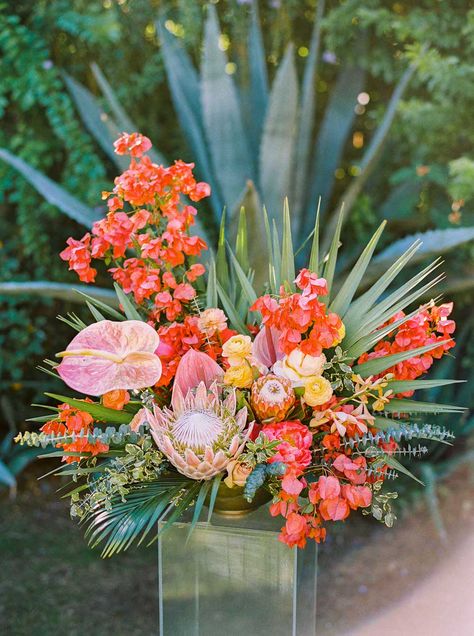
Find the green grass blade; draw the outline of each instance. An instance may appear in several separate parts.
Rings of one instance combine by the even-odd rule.
[[[289,208],[288,199],[285,197],[283,209],[283,231],[282,236],[281,279],[283,284],[291,290],[294,290],[294,281],[296,276],[295,271],[295,259],[293,249],[290,212]]]
[[[402,464],[392,456],[386,454],[382,454],[381,458],[390,468],[394,469],[407,476],[424,486],[424,483],[414,475]]]
[[[120,304],[128,320],[138,320],[143,321],[143,318],[142,318],[132,302],[122,289],[117,283],[114,283],[114,287]]]
[[[324,268],[323,273],[323,277],[326,279],[328,288],[328,296],[322,301],[326,301],[332,297],[332,288],[340,243],[340,238],[344,216],[344,207],[342,206],[339,214],[337,226],[333,238]]]
[[[106,319],[105,318],[89,301],[86,301],[87,306],[92,315],[96,321],[97,322],[99,322]]]
[[[453,384],[463,383],[467,381],[463,380],[447,379],[422,379],[420,380],[390,380],[388,383],[387,389],[392,390],[394,394],[403,393],[410,391],[422,390],[435,388]]]
[[[360,375],[364,378],[374,375],[378,375],[389,368],[399,363],[422,354],[427,353],[445,342],[449,342],[449,340],[437,342],[410,350],[373,359],[353,367],[353,372]]]
[[[187,540],[189,539],[195,527],[199,520],[202,510],[204,506],[207,495],[211,486],[211,481],[208,480],[201,483],[199,492],[198,496],[194,505],[194,509],[192,518],[189,529]]]
[[[245,273],[249,271],[248,237],[247,228],[247,221],[245,208],[241,207],[239,217],[235,246],[235,255]]]
[[[319,245],[320,223],[320,214],[321,198],[319,198],[318,203],[315,221],[315,225],[313,231],[312,243],[308,267],[311,272],[318,274],[319,268]]]
[[[222,474],[218,474],[213,480],[212,485],[208,506],[208,512],[207,523],[209,523],[211,519],[214,509],[215,503],[222,478]]]
[[[272,236],[273,246],[274,262],[275,278],[278,292],[282,281],[281,276],[282,265],[281,252],[280,242],[278,229],[274,218],[272,221]]]
[[[105,313],[117,320],[123,321],[127,318],[122,314],[109,305],[94,297],[88,293],[86,294],[80,290],[76,292],[96,307],[100,309]],[[118,303],[117,302],[117,297],[114,292],[110,291],[110,293],[113,299],[114,304]],[[90,290],[93,292],[93,289]]]
[[[235,254],[231,250],[230,246],[228,246],[229,254],[231,259],[231,263],[235,273],[236,277],[240,284],[243,294],[247,300],[248,304],[251,305],[256,301],[258,297],[252,285],[244,271],[241,266]]]
[[[444,413],[463,413],[466,409],[462,407],[452,405],[440,404],[429,402],[424,402],[415,400],[403,399],[399,399],[393,398],[389,403],[385,405],[384,411],[388,413],[431,413],[435,414]]]
[[[218,303],[217,288],[217,284],[216,267],[215,260],[212,258],[209,265],[208,274],[208,281],[206,293],[206,298],[207,308],[216,308]]]
[[[133,417],[133,413],[108,408],[96,403],[91,403],[78,399],[46,392],[45,395],[53,399],[57,400],[61,403],[65,403],[77,409],[91,414],[95,420],[112,424],[129,424]]]
[[[217,280],[228,295],[231,291],[231,284],[226,249],[226,210],[224,209],[222,213],[218,242],[216,265]]]
[[[218,281],[217,286],[218,295],[220,299],[225,312],[230,320],[231,324],[239,333],[243,334],[247,334],[248,330],[246,326],[240,317],[237,309],[225,291],[222,287]]]
[[[340,315],[344,315],[349,307],[352,300],[364,276],[378,242],[387,223],[383,221],[368,243],[361,255],[344,282],[338,293],[330,305],[330,310]]]

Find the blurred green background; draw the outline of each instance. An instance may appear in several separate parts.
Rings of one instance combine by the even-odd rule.
[[[43,285],[44,281],[74,285],[78,282],[58,256],[68,236],[82,237],[88,221],[101,213],[100,191],[108,188],[119,168],[109,148],[116,132],[132,126],[149,136],[161,157],[196,162],[200,177],[213,184],[213,203],[202,207],[201,222],[209,238],[216,238],[223,203],[232,222],[241,200],[250,208],[264,201],[276,220],[282,195],[289,194],[295,230],[301,244],[312,230],[312,213],[322,195],[323,227],[330,236],[337,206],[346,201],[346,222],[342,241],[347,267],[384,217],[389,221],[378,265],[382,269],[406,246],[400,239],[420,233],[425,242],[423,265],[442,253],[446,279],[439,287],[445,298],[454,300],[458,347],[434,369],[434,375],[472,379],[473,371],[474,141],[474,11],[466,0],[421,0],[417,2],[334,0],[222,0],[210,3],[199,0],[22,0],[0,3],[0,226],[0,483],[13,495],[17,477],[33,458],[31,452],[14,448],[12,437],[31,413],[30,402],[39,400],[52,381],[35,368],[43,358],[61,349],[70,336],[68,328],[56,320],[57,314],[83,310],[60,289]],[[453,449],[433,447],[428,457],[415,468],[428,484],[425,495],[440,534],[445,532],[437,491],[440,480],[471,457],[473,418],[469,410],[461,419],[447,421],[458,437]],[[452,385],[440,396],[431,392],[429,398],[472,407],[474,401],[467,385]],[[39,494],[27,474],[19,484],[32,493]],[[19,509],[2,499],[0,506],[21,517]],[[31,282],[40,283],[37,289],[21,287]],[[98,284],[111,286],[104,274]],[[59,191],[43,175],[62,187]]]

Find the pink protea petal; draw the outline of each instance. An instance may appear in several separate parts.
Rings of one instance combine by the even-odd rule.
[[[151,412],[147,408],[143,407],[137,412],[131,421],[129,426],[131,430],[135,432],[139,430],[140,426],[144,425],[149,422],[152,417]]]
[[[236,401],[237,399],[235,390],[231,390],[231,391],[227,396],[224,401],[223,404],[224,409],[232,413],[235,413],[236,407]]]
[[[234,456],[236,453],[239,447],[240,441],[239,435],[235,435],[233,438],[229,447],[229,455]]]
[[[228,463],[228,460],[226,456],[221,449],[215,454],[213,464],[215,468],[220,470],[221,469]]]
[[[269,368],[271,368],[276,362],[284,357],[284,354],[279,347],[279,340],[281,333],[279,330],[273,327],[263,327],[254,340],[252,348],[253,356],[262,364]]]
[[[186,449],[185,452],[185,459],[189,466],[193,467],[198,468],[200,464],[200,460],[196,455],[191,449]]]
[[[240,409],[236,415],[236,422],[239,429],[239,430],[243,430],[243,429],[246,425],[248,413],[247,408],[245,406]]]
[[[208,355],[190,348],[183,356],[178,365],[175,377],[171,403],[174,409],[174,395],[176,386],[180,389],[183,395],[187,395],[189,390],[197,387],[202,381],[209,389],[215,380],[222,380],[224,373],[223,369]]]
[[[205,448],[204,457],[204,461],[210,463],[208,464],[212,464],[214,460],[214,453],[212,449],[209,446]]]
[[[87,327],[78,334],[67,347],[66,351],[59,354],[63,359],[57,368],[59,375],[68,386],[82,393],[95,396],[102,395],[110,391],[120,389],[139,389],[152,386],[160,379],[162,371],[161,361],[154,353],[159,343],[159,337],[155,330],[146,323],[136,320],[117,322],[104,320]]]

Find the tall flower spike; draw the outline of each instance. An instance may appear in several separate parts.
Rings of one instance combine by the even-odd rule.
[[[56,355],[64,360],[56,367],[60,376],[66,384],[75,390],[88,395],[99,396],[116,389],[139,389],[152,386],[160,379],[162,372],[162,364],[155,352],[159,344],[159,336],[151,326],[139,320],[132,320],[120,322],[105,320],[87,326],[71,341],[66,350]]]
[[[253,427],[253,423],[243,432],[247,422],[247,410],[245,406],[236,413],[236,399],[235,390],[231,391],[223,401],[216,382],[208,389],[202,381],[196,388],[191,390],[184,396],[179,387],[174,394],[173,409],[155,407],[153,415],[150,419],[150,431],[158,447],[179,472],[192,479],[201,480],[208,480],[226,468],[230,461],[235,460],[242,451]]]

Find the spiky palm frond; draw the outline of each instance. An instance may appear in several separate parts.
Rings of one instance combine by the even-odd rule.
[[[220,482],[220,475],[210,481],[201,482],[188,479],[180,475],[174,475],[154,481],[136,484],[123,501],[119,496],[110,501],[111,508],[107,509],[99,504],[81,522],[87,527],[85,535],[91,548],[103,544],[102,557],[108,557],[125,550],[135,543],[142,544],[148,536],[150,545],[163,532],[167,531],[175,521],[179,520],[185,511],[194,503],[194,509],[190,527],[190,533],[199,520],[204,506],[208,506],[208,521],[212,514]]]

